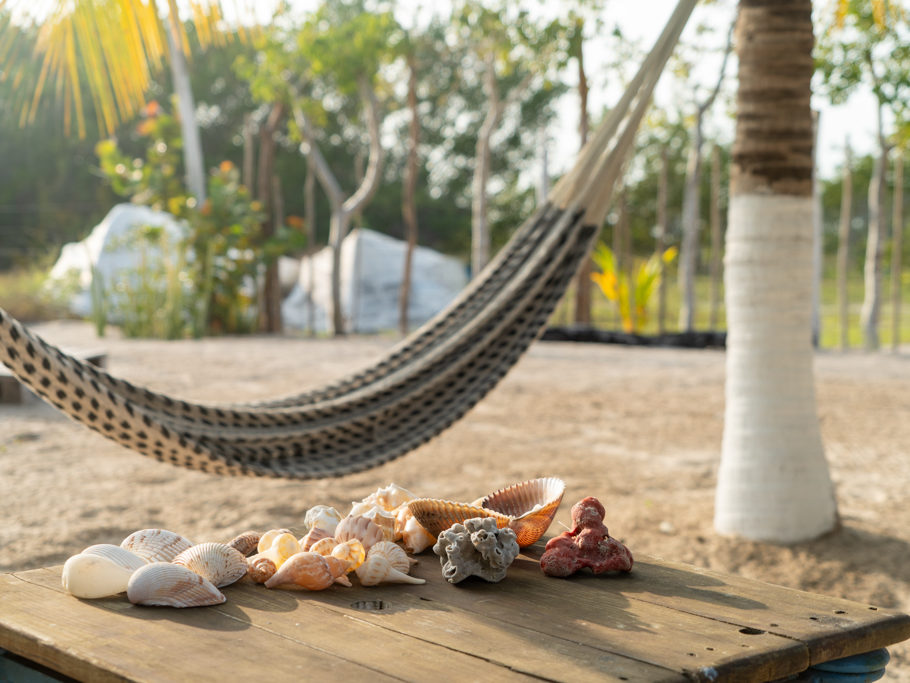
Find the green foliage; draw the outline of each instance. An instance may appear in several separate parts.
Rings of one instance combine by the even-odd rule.
[[[75,288],[75,283],[71,286],[51,288],[46,287],[46,263],[40,262],[29,267],[21,267],[0,273],[0,305],[11,315],[21,321],[27,323],[56,318],[64,318],[69,315],[65,301]]]

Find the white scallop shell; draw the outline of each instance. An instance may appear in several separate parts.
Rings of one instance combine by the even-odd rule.
[[[167,562],[154,562],[136,571],[130,579],[127,588],[127,595],[130,601],[135,604],[180,607],[206,606],[225,602],[226,598],[212,583],[184,566]]]
[[[180,553],[193,545],[191,541],[174,532],[162,529],[142,529],[131,534],[121,542],[120,546],[145,559],[149,562],[169,562]]]
[[[86,554],[102,556],[127,569],[134,571],[148,563],[145,559],[120,546],[109,544],[97,544],[88,547],[82,550],[81,554]]]
[[[173,559],[173,563],[184,566],[205,578],[218,588],[230,585],[246,575],[248,568],[246,558],[237,550],[228,545],[220,543],[209,542],[193,546],[185,550]]]
[[[424,584],[425,580],[416,577],[412,577],[392,567],[390,562],[383,555],[375,555],[369,558],[359,567],[355,571],[363,586],[371,586],[383,583],[393,583]]]
[[[316,505],[308,510],[303,521],[307,529],[320,528],[329,535],[333,535],[338,524],[342,518],[340,514],[335,508],[324,505]]]
[[[61,579],[63,588],[76,597],[89,599],[106,597],[118,594],[126,590],[129,581],[134,570],[123,566],[108,558],[97,554],[78,554],[69,558],[64,565]]]

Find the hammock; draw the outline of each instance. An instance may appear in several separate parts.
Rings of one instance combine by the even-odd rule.
[[[582,151],[576,164],[555,186],[548,199],[515,233],[510,241],[450,306],[399,344],[373,366],[328,386],[277,400],[232,404],[187,402],[131,384],[50,345],[0,309],[0,360],[37,394],[74,419],[105,436],[144,455],[179,466],[219,474],[314,478],[342,475],[374,467],[407,453],[453,424],[495,386],[539,334],[594,241],[608,209],[612,192],[659,77],[697,0],[682,0],[622,98]]]

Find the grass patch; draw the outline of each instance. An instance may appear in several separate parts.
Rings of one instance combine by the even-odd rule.
[[[47,266],[34,265],[0,273],[0,305],[12,316],[25,323],[32,323],[49,320],[72,317],[66,306],[67,292],[50,290],[46,285]]]

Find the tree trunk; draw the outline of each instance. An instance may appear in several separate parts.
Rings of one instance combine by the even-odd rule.
[[[702,165],[701,146],[703,141],[702,134],[702,112],[700,108],[692,132],[692,142],[689,152],[684,190],[682,216],[682,235],[678,266],[678,285],[680,292],[680,305],[678,326],[681,331],[693,331],[695,324],[695,273],[698,257],[699,233],[701,217],[700,202],[701,169]]]
[[[315,189],[316,183],[316,173],[312,154],[307,156],[307,173],[304,185],[304,216],[307,244],[307,255],[311,257],[316,254],[316,222],[317,218]],[[315,286],[315,270],[311,259],[306,286],[307,314],[307,332],[311,335],[315,334],[315,310],[313,297]]]
[[[655,252],[659,256],[660,279],[658,287],[658,334],[664,334],[666,327],[666,295],[667,291],[666,264],[663,258],[663,254],[666,247],[666,238],[668,231],[668,193],[669,171],[669,158],[668,149],[664,147],[661,153],[661,165],[659,173],[658,197],[657,202],[657,234]]]
[[[182,44],[176,4],[174,0],[170,0],[166,34],[171,57],[169,61],[177,101],[181,130],[187,189],[196,200],[198,206],[202,206],[206,199],[206,185],[204,159],[198,125],[195,118],[195,106],[186,59]]]
[[[887,144],[883,134],[882,113],[882,105],[878,104],[878,128],[879,156],[874,165],[868,191],[868,205],[869,217],[864,272],[864,298],[861,310],[861,325],[865,350],[875,350],[880,347],[879,328],[881,301],[883,252],[886,239],[886,227],[883,214],[885,191],[885,175],[887,168]]]
[[[478,134],[475,150],[475,166],[472,181],[472,278],[477,276],[490,260],[490,238],[488,220],[488,201],[487,186],[490,174],[491,156],[491,137],[497,126],[502,115],[503,108],[492,64],[488,64],[484,77],[484,88],[488,101],[488,110]]]
[[[710,268],[711,288],[710,317],[709,326],[711,330],[717,330],[719,323],[720,295],[721,291],[721,265],[722,243],[720,204],[720,148],[715,144],[712,149],[711,160],[711,189],[710,212],[711,244],[711,261]]]
[[[899,146],[895,153],[894,166],[894,181],[892,221],[892,229],[893,233],[892,248],[891,283],[893,312],[892,325],[892,349],[895,353],[900,349],[901,336],[900,331],[902,296],[901,288],[902,272],[903,206],[903,150]]]
[[[812,116],[810,104],[810,80],[813,73],[811,0],[788,0],[770,4],[763,0],[740,0],[736,42],[739,59],[736,136],[733,149],[726,257],[726,306],[728,319],[725,422],[716,496],[715,527],[719,532],[764,541],[791,543],[814,538],[834,528],[837,520],[836,504],[822,445],[815,404],[811,332],[812,248]]]
[[[409,328],[408,312],[410,297],[413,254],[416,246],[418,234],[418,224],[415,194],[419,167],[418,162],[419,128],[417,89],[417,69],[416,58],[409,54],[408,61],[409,74],[407,102],[411,117],[409,124],[408,153],[403,183],[402,214],[406,229],[407,242],[399,301],[399,329],[402,336],[407,335]]]
[[[587,325],[591,323],[591,283],[592,261],[590,257],[582,259],[576,279],[574,315],[576,324]],[[583,58],[583,42],[579,36],[576,56],[578,67],[578,87],[580,107],[579,114],[579,124],[580,146],[582,149],[587,142],[589,129],[588,96],[589,88]]]
[[[244,116],[243,133],[242,184],[252,192],[254,185],[254,129],[252,115],[248,113]]]
[[[837,266],[837,288],[840,334],[840,348],[845,351],[849,346],[849,303],[847,286],[849,263],[849,245],[852,216],[852,155],[849,140],[845,144],[845,156],[842,183],[842,195],[838,239]]]
[[[257,197],[264,209],[265,217],[261,226],[261,235],[263,239],[268,239],[275,235],[275,213],[277,208],[273,199],[274,188],[272,180],[274,175],[275,141],[274,135],[284,114],[284,106],[280,103],[275,103],[260,131],[260,140]],[[281,313],[281,290],[277,259],[266,262],[265,268],[261,308],[259,330],[270,333],[280,333],[283,327]]]
[[[813,278],[812,301],[812,340],[814,348],[819,348],[822,334],[821,295],[821,290],[823,270],[823,215],[821,183],[818,176],[817,161],[818,136],[819,128],[819,115],[818,111],[813,111],[813,172],[812,176],[813,184]]]

